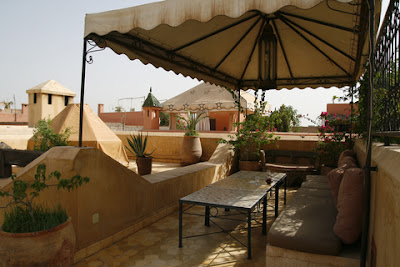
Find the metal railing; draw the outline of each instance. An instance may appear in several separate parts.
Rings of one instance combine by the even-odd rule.
[[[374,118],[374,124],[376,128],[376,135],[385,136],[385,142],[388,146],[389,141],[389,137],[400,137],[400,78],[399,67],[400,51],[399,47],[400,35],[399,29],[400,25],[400,19],[399,0],[391,0],[388,6],[387,11],[376,42],[375,51],[375,75],[374,98],[378,101],[375,101]]]

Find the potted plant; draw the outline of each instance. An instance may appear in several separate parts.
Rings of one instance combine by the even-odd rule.
[[[184,124],[184,129],[186,130],[182,144],[180,150],[181,161],[181,165],[188,165],[193,164],[199,162],[202,154],[202,150],[200,138],[199,133],[196,129],[197,124],[203,119],[207,117],[205,111],[198,114],[188,111],[187,114],[187,118],[182,116],[177,116],[179,124],[181,119]]]
[[[130,140],[129,138],[127,139],[129,146],[125,146],[130,152],[136,156],[136,161],[139,175],[144,175],[151,174],[152,168],[152,159],[151,154],[153,154],[155,150],[154,150],[150,153],[146,153],[146,149],[147,145],[148,136],[147,134],[144,138],[142,133],[140,133],[136,136],[132,135],[130,135]]]
[[[77,175],[69,179],[62,179],[60,172],[55,171],[46,176],[46,164],[39,164],[33,181],[25,181],[17,179],[15,175],[12,176],[12,186],[11,190],[7,191],[0,190],[0,196],[5,197],[9,199],[9,203],[5,206],[4,219],[0,234],[0,262],[5,263],[6,266],[70,266],[73,262],[75,246],[75,234],[72,223],[65,210],[60,205],[50,208],[44,203],[39,203],[36,199],[44,189],[51,187],[57,187],[57,189],[66,189],[70,191],[90,181],[89,177],[83,177]],[[53,184],[47,184],[52,178],[56,178],[57,183]]]
[[[248,115],[243,122],[235,123],[235,125],[239,130],[233,135],[228,135],[229,139],[220,139],[219,143],[226,143],[232,145],[232,149],[239,155],[239,170],[247,170],[256,171],[261,170],[260,159],[260,149],[262,145],[268,144],[279,138],[274,136],[274,132],[275,130],[270,122],[268,117],[264,116],[265,102],[259,105],[255,102],[255,110],[253,114]]]

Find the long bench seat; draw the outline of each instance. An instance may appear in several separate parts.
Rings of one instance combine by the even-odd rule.
[[[268,170],[278,172],[296,172],[317,173],[319,172],[319,158],[318,153],[306,151],[297,151],[275,150],[260,150],[261,159],[261,163],[263,170]]]
[[[333,229],[336,219],[337,212],[330,189],[327,176],[319,175],[307,175],[307,179],[298,190],[285,209],[274,222],[268,234],[268,243],[266,253],[266,260],[267,266],[359,266],[359,250],[356,245],[348,246],[343,246],[341,240],[335,234]]]

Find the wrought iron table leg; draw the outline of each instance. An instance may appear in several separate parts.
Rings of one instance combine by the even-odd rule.
[[[205,206],[205,226],[210,226],[210,206]]]
[[[278,217],[279,201],[279,189],[280,185],[278,183],[275,188],[275,217]]]
[[[251,259],[251,211],[249,208],[248,215],[248,259]]]
[[[286,205],[286,201],[287,189],[287,176],[285,176],[284,181],[284,205]]]
[[[266,221],[267,209],[266,211],[267,207],[267,197],[266,195],[263,199],[263,218],[262,231],[263,235],[266,235]]]
[[[182,247],[182,203],[183,202],[179,201],[179,247]]]

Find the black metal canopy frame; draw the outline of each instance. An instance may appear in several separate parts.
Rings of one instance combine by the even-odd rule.
[[[340,55],[349,59],[352,64],[359,62],[362,55],[362,49],[357,49],[358,53],[355,57],[344,51],[336,45],[315,34],[311,28],[315,25],[324,26],[326,30],[333,29],[346,33],[356,33],[359,37],[358,45],[362,44],[367,35],[367,29],[361,28],[368,24],[363,22],[368,19],[368,12],[363,4],[360,4],[360,24],[353,28],[344,27],[338,24],[330,23],[284,11],[278,11],[272,14],[265,14],[256,10],[244,15],[242,19],[235,21],[212,32],[197,38],[177,47],[168,49],[163,45],[143,39],[138,35],[114,31],[102,36],[92,33],[87,36],[87,40],[93,40],[101,47],[106,47],[108,41],[130,50],[134,50],[143,55],[159,58],[166,62],[218,79],[236,86],[235,90],[249,88],[262,88],[263,81],[259,79],[245,79],[244,77],[251,61],[264,28],[271,22],[278,41],[278,45],[284,58],[285,66],[289,73],[288,77],[278,77],[276,83],[281,87],[303,85],[316,87],[320,86],[345,86],[353,84],[361,66],[357,65],[351,74],[343,64],[338,62],[332,55],[334,53],[328,53],[319,47],[317,43],[321,43],[335,52],[335,56]],[[291,68],[296,58],[288,58],[287,51],[288,42],[282,42],[282,33],[279,29],[279,25],[287,26],[297,37],[304,41],[322,56],[326,61],[331,63],[339,70],[340,74],[333,76],[315,76],[305,77],[296,75]],[[248,25],[247,29],[242,35],[237,37],[237,41],[232,46],[221,58],[217,63],[209,65],[193,59],[184,55],[183,50],[196,45],[207,39],[242,25]],[[251,35],[255,36],[253,44],[249,49],[247,62],[243,64],[240,78],[234,77],[223,70],[221,66],[230,58],[235,57],[234,53],[242,42]],[[306,27],[302,26],[299,22],[308,22],[311,26]]]
[[[136,51],[149,58],[155,57],[179,67],[184,68],[209,77],[214,77],[220,81],[236,85],[234,89],[249,88],[257,89],[262,88],[263,81],[256,79],[245,80],[244,77],[266,24],[271,23],[284,61],[289,74],[287,78],[277,78],[276,83],[281,87],[294,87],[298,85],[316,87],[320,85],[329,86],[341,86],[354,85],[360,68],[360,64],[355,64],[354,69],[351,73],[333,57],[318,47],[317,42],[322,43],[338,54],[348,59],[352,64],[359,63],[362,56],[362,48],[360,47],[367,36],[367,28],[369,24],[369,69],[370,67],[368,98],[368,130],[367,157],[365,165],[366,174],[364,204],[366,206],[363,221],[361,267],[366,265],[368,242],[371,176],[372,118],[373,114],[372,94],[373,86],[375,33],[374,28],[375,0],[366,0],[357,5],[361,9],[359,15],[351,13],[348,14],[360,16],[360,21],[368,20],[368,23],[360,23],[361,27],[349,28],[296,14],[285,11],[279,11],[268,15],[258,11],[249,12],[239,20],[177,47],[169,49],[127,33],[121,33],[114,31],[102,36],[92,33],[83,39],[83,49],[82,72],[80,104],[79,146],[82,146],[83,110],[84,100],[86,63],[91,64],[93,60],[89,53],[104,50],[108,41],[125,48]],[[333,76],[318,76],[306,77],[296,76],[292,68],[292,63],[287,54],[287,50],[282,39],[282,34],[279,30],[277,24],[286,26],[314,49],[328,62],[335,66],[340,74]],[[246,22],[249,27],[224,56],[214,65],[207,65],[184,55],[181,51],[200,42]],[[359,37],[357,53],[355,57],[350,55],[332,43],[317,35],[312,30],[300,25],[299,20],[348,33],[356,33]],[[243,66],[241,78],[236,78],[221,70],[223,63],[232,56],[235,50],[252,31],[256,37],[250,49],[247,62]],[[326,4],[332,11],[348,13],[330,7],[327,0]],[[87,49],[88,44],[92,47]]]

